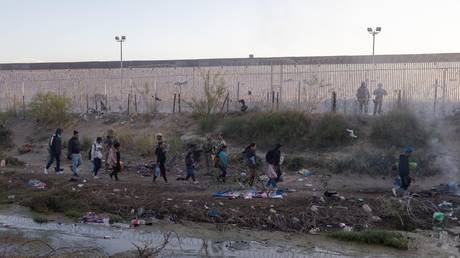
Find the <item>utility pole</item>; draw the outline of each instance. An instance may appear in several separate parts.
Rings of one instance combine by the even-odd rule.
[[[123,102],[122,103],[123,95],[123,43],[126,39],[126,36],[117,36],[116,35],[115,40],[120,43],[120,106],[122,106]]]
[[[370,28],[367,28],[368,33],[372,35],[372,77],[371,81],[374,80],[375,82],[375,41],[376,35],[380,33],[381,31],[381,27],[376,27],[375,30],[369,27]]]

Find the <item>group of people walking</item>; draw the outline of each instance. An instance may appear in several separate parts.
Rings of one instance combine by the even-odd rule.
[[[211,163],[218,170],[217,177],[218,181],[225,183],[228,176],[229,158],[227,152],[227,145],[222,134],[218,134],[216,140],[209,136],[206,143],[203,145],[201,151],[196,144],[189,145],[187,152],[185,154],[185,161],[186,175],[183,177],[179,177],[175,180],[182,181],[187,181],[191,179],[194,183],[197,183],[195,174],[199,161],[199,153],[204,152],[207,169],[209,171]],[[88,150],[88,158],[91,162],[90,167],[90,173],[95,179],[99,179],[99,172],[102,168],[105,160],[105,170],[108,172],[111,179],[119,180],[119,174],[123,168],[123,162],[121,161],[120,144],[115,138],[113,131],[109,130],[106,137],[97,137]],[[280,149],[282,144],[278,144],[266,153],[266,159],[267,165],[266,174],[268,178],[267,186],[276,188],[279,181],[281,181],[281,165],[282,161]],[[167,171],[166,166],[168,148],[161,134],[157,134],[156,137],[155,153],[156,159],[155,165],[151,167],[153,170],[153,182],[156,182],[159,177],[163,178],[164,182],[168,183]],[[55,161],[55,171],[57,174],[64,173],[61,164],[62,140],[63,130],[59,127],[51,137],[49,143],[49,157],[45,169],[45,174],[48,174],[51,166]],[[72,136],[69,140],[67,146],[67,157],[71,164],[70,169],[72,173],[72,177],[79,177],[79,169],[83,162],[82,155],[82,148],[79,137],[79,131],[74,131]],[[246,147],[242,153],[249,173],[248,184],[253,186],[258,175],[258,162],[256,152],[256,143],[251,143]]]
[[[102,166],[103,157],[105,152],[106,169],[110,171],[109,175],[111,179],[119,180],[118,175],[122,170],[122,166],[119,142],[113,140],[113,136],[110,131],[104,142],[102,137],[97,137],[94,143],[92,144],[88,154],[88,158],[91,162],[90,174],[96,179],[98,178],[98,173]],[[43,173],[48,174],[51,166],[55,161],[55,172],[59,174],[63,173],[63,168],[61,167],[62,139],[63,130],[59,127],[51,137],[48,146],[49,158]],[[75,130],[72,137],[69,140],[67,146],[67,158],[71,163],[70,168],[73,177],[79,177],[79,168],[82,164],[82,149],[79,137],[79,132]]]

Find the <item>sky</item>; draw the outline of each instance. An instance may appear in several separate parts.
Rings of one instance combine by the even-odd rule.
[[[247,57],[251,53],[257,57],[292,56],[366,55],[372,53],[372,38],[366,29],[370,27],[382,26],[382,32],[376,36],[376,54],[446,53],[460,52],[460,32],[458,28],[460,1],[455,0],[266,0],[37,0],[0,0],[0,28],[2,32],[0,43],[0,63],[39,62],[107,61],[120,59],[120,45],[113,40],[115,35],[126,35],[127,39],[123,46],[124,60],[146,60]]]

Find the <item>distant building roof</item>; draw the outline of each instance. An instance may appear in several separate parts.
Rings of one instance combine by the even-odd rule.
[[[172,60],[129,61],[124,61],[122,65],[126,68],[144,68],[167,67],[186,67],[221,66],[241,66],[272,65],[289,64],[287,65],[300,64],[367,64],[372,62],[372,56],[368,55],[362,55],[358,56],[323,56],[301,57],[296,57],[236,58],[204,59]],[[0,70],[43,70],[66,69],[115,69],[120,67],[120,61],[95,61],[93,62],[65,62],[43,63],[16,63],[0,64]],[[425,63],[448,62],[460,62],[460,53],[444,53],[440,54],[419,54],[397,55],[375,55],[375,63]]]

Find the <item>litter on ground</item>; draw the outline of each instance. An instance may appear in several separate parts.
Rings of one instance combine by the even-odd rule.
[[[41,189],[41,190],[46,188],[47,187],[46,183],[39,181],[41,180],[32,179],[30,181],[29,179],[28,185],[33,188],[36,189]]]
[[[278,199],[282,199],[285,194],[284,190],[268,191],[259,191],[251,189],[252,190],[228,190],[220,192],[217,192],[213,193],[213,197],[216,198],[226,198],[233,199],[242,198],[246,199],[259,198],[267,198]]]

